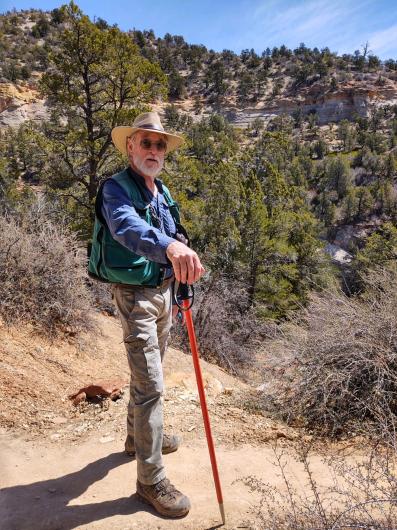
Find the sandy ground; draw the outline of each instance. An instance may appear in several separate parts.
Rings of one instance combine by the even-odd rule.
[[[190,356],[171,348],[168,352],[165,365],[166,382],[165,413],[165,430],[183,435],[183,444],[177,452],[164,457],[168,476],[175,485],[190,497],[193,509],[184,519],[170,520],[161,517],[135,497],[136,462],[123,453],[128,392],[116,402],[107,400],[81,404],[76,408],[71,405],[68,394],[91,381],[108,377],[116,377],[128,380],[128,371],[119,323],[116,319],[96,314],[96,331],[74,339],[52,342],[34,334],[34,330],[0,328],[1,351],[0,434],[0,530],[63,530],[75,528],[94,529],[182,529],[197,530],[215,528],[221,523]],[[202,366],[224,497],[228,529],[247,528],[254,529],[261,528],[255,513],[261,500],[258,492],[251,492],[242,480],[250,476],[283,489],[283,483],[279,470],[274,464],[273,444],[292,454],[301,442],[298,433],[260,413],[256,405],[256,390],[218,368],[202,361]],[[297,488],[304,488],[305,479],[301,464],[290,458],[288,470],[289,475]],[[319,483],[328,483],[329,471],[319,456],[313,459],[313,470]]]
[[[185,519],[168,520],[159,516],[148,506],[140,502],[135,496],[136,462],[122,453],[123,439],[121,435],[106,444],[99,443],[96,436],[92,435],[78,443],[66,444],[51,444],[34,441],[27,442],[4,433],[0,438],[0,449],[1,459],[0,528],[6,530],[62,530],[78,528],[85,529],[182,529],[197,530],[217,527],[221,522],[205,440],[201,438],[182,446],[177,452],[164,457],[169,478],[191,499],[192,509]],[[252,493],[241,480],[251,476],[282,489],[284,485],[275,463],[273,450],[269,446],[257,447],[246,445],[233,449],[220,445],[217,449],[217,456],[222,485],[227,522],[225,529],[250,528],[259,528],[255,513],[260,497],[258,493]],[[306,480],[302,468],[295,460],[291,459],[288,473],[296,487],[303,488]],[[317,480],[324,484],[328,483],[329,474],[320,457],[314,457],[312,463]]]

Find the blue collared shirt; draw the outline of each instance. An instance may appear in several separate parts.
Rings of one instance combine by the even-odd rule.
[[[167,266],[164,277],[169,277],[172,272],[172,267],[166,256],[166,250],[169,244],[175,241],[176,227],[167,203],[162,192],[161,182],[156,181],[158,192],[156,198],[146,186],[143,177],[134,172],[134,176],[139,182],[146,195],[147,199],[155,210],[161,223],[161,228],[156,228],[150,225],[139,216],[128,195],[122,187],[115,181],[111,179],[107,180],[103,187],[103,197],[101,211],[113,238],[131,251],[150,260]]]

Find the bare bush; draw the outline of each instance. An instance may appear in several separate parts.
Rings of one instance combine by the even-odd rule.
[[[324,458],[324,463],[328,466],[331,485],[325,486],[318,483],[314,475],[310,458],[310,447],[304,444],[294,459],[303,466],[306,486],[304,491],[298,490],[294,481],[287,468],[292,457],[274,447],[275,463],[282,479],[283,487],[276,488],[251,476],[241,480],[253,491],[260,493],[260,501],[254,511],[255,517],[259,524],[258,529],[275,530],[346,530],[350,529],[375,530],[397,530],[397,479],[394,471],[395,463],[395,453],[374,446],[360,462],[352,462],[344,457],[332,455]]]
[[[92,295],[94,307],[98,310],[107,314],[111,316],[116,316],[117,310],[112,298],[112,284],[99,281],[98,280],[89,278],[87,283],[91,294]]]
[[[80,249],[76,238],[63,226],[49,221],[46,213],[39,208],[32,207],[30,214],[18,220],[5,216],[0,216],[0,314],[5,323],[30,322],[41,332],[52,335],[61,330],[73,333],[88,326],[89,318],[87,314],[91,298],[85,283],[85,252]]]
[[[247,289],[240,281],[219,275],[214,275],[202,280],[196,291],[196,298],[193,308],[193,316],[200,353],[205,359],[216,363],[232,373],[240,373],[249,365],[251,370],[256,360],[256,353],[264,337],[270,335],[274,329],[272,323],[265,323],[256,316],[254,307],[249,308]],[[178,327],[174,333],[174,338],[179,346],[188,347],[186,329]]]
[[[369,426],[374,427],[377,433],[394,433],[397,415],[397,274],[391,270],[375,269],[365,278],[366,290],[364,295],[349,297],[339,290],[325,292],[312,295],[311,303],[282,328],[283,357],[273,357],[264,399],[266,406],[272,405],[288,422],[302,424],[323,434],[334,435],[347,434],[351,431],[368,430]]]

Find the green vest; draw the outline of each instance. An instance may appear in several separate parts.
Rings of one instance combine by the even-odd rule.
[[[150,260],[131,251],[119,243],[113,238],[101,212],[103,183],[98,191],[95,206],[95,221],[88,270],[90,276],[105,282],[118,283],[156,287],[161,283],[164,273],[164,266]],[[111,177],[125,190],[139,216],[149,224],[153,225],[148,202],[145,198],[140,186],[129,174],[127,168]],[[162,183],[162,191],[176,225],[178,232],[181,228],[178,204],[173,200],[167,187]]]

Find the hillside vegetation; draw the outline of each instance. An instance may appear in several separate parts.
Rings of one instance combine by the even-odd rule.
[[[313,294],[340,284],[346,295],[366,295],[365,275],[378,266],[392,271],[397,249],[397,201],[396,184],[397,100],[393,101],[397,63],[392,59],[383,63],[365,47],[351,55],[339,56],[328,49],[309,49],[303,44],[293,51],[283,46],[259,54],[247,49],[239,55],[227,50],[220,53],[187,42],[180,36],[156,37],[152,31],[133,30],[124,32],[100,19],[92,22],[73,2],[49,13],[36,11],[9,12],[1,16],[2,82],[35,91],[45,103],[45,119],[25,121],[17,127],[4,127],[0,136],[0,203],[3,226],[12,227],[18,246],[10,235],[2,239],[5,269],[11,269],[19,251],[29,253],[37,267],[29,272],[42,276],[36,287],[40,296],[32,297],[29,289],[21,290],[18,312],[3,304],[3,319],[20,316],[39,322],[42,329],[53,330],[83,326],[81,318],[89,299],[84,282],[84,247],[90,244],[95,196],[100,182],[126,165],[112,146],[110,132],[115,125],[130,123],[139,112],[151,108],[159,108],[166,126],[185,135],[185,146],[168,158],[164,177],[182,208],[184,221],[194,246],[203,259],[209,273],[198,289],[196,312],[197,327],[203,353],[234,373],[249,364],[263,341],[274,335],[274,327],[308,305]],[[54,267],[39,266],[43,255],[56,259],[56,244],[52,249],[36,243],[45,240],[57,226],[61,231],[66,251],[73,256],[64,261],[76,272],[75,297],[61,304],[75,304],[76,310],[42,312],[46,281],[53,286]],[[318,107],[320,99],[345,98],[348,90],[353,101],[360,92],[365,103],[355,115],[353,104],[342,112],[350,117],[323,123],[327,115]],[[275,110],[251,121],[247,127],[236,127],[235,112],[254,108]],[[12,289],[28,277],[21,262],[5,284],[5,300],[12,300]],[[110,306],[106,290],[95,288],[97,304]],[[71,281],[66,270],[59,271],[66,286]],[[330,259],[335,249],[344,251],[343,258]],[[382,97],[376,101],[367,94],[375,89]],[[35,214],[41,210],[46,222]]]
[[[271,100],[280,95],[298,95],[308,87],[314,85],[322,92],[336,91],[350,81],[364,81],[372,79],[371,74],[375,74],[378,85],[385,85],[389,79],[396,80],[397,62],[393,57],[383,62],[370,51],[368,44],[350,54],[339,56],[327,47],[310,49],[302,42],[294,51],[284,46],[269,48],[264,41],[264,50],[259,54],[252,49],[245,49],[239,54],[226,49],[221,52],[210,51],[203,44],[188,44],[181,35],[166,34],[163,38],[156,36],[152,30],[133,29],[125,33],[137,47],[142,55],[152,63],[157,63],[168,77],[170,98],[177,99],[189,98],[195,100],[195,110],[199,111],[205,105],[216,103],[220,105],[233,102],[241,106],[263,100]],[[12,82],[24,80],[34,83],[50,66],[51,49],[59,44],[59,34],[67,27],[69,20],[64,8],[57,8],[48,13],[36,10],[14,11],[1,16],[2,46],[2,77]],[[112,29],[105,20],[97,18],[94,25],[104,32]]]
[[[101,19],[91,21],[73,2],[48,12],[32,10],[0,14],[0,332],[4,346],[0,353],[0,428],[33,436],[49,435],[52,444],[75,444],[81,436],[109,428],[99,442],[121,444],[126,409],[105,399],[72,407],[66,396],[101,376],[128,380],[118,322],[97,312],[114,313],[109,286],[90,282],[86,274],[87,252],[90,248],[96,192],[102,181],[127,165],[111,144],[111,129],[117,125],[131,123],[139,112],[158,109],[167,128],[184,135],[184,147],[168,156],[163,177],[182,208],[183,223],[208,272],[196,288],[194,319],[201,355],[219,366],[203,365],[217,378],[209,402],[218,441],[228,447],[249,442],[242,458],[245,474],[259,465],[245,466],[247,453],[253,461],[254,444],[276,443],[273,456],[280,478],[275,488],[264,482],[268,472],[238,478],[256,497],[254,520],[237,522],[251,528],[289,530],[395,529],[397,346],[397,62],[393,59],[381,62],[367,46],[341,57],[327,48],[311,50],[302,44],[292,51],[284,45],[258,53],[252,50],[216,52],[172,34],[157,38],[152,30],[123,31]],[[167,427],[182,430],[190,444],[203,435],[197,399],[190,392],[190,358],[171,348]],[[41,521],[44,504],[37,503],[43,484],[21,487],[9,483],[10,506],[23,505],[25,521]],[[293,486],[280,445],[296,448],[303,479],[308,485],[303,497]],[[335,477],[332,485],[318,485],[312,471],[311,452],[321,439],[329,459],[324,478]],[[364,442],[364,456],[349,462],[329,451],[331,442],[348,444]],[[69,515],[70,507],[62,479],[48,482],[50,495],[60,489],[51,513]],[[109,483],[100,517],[131,512],[130,492],[113,509],[107,499],[114,484]],[[174,330],[174,343],[187,351],[186,331],[182,325]],[[210,472],[194,463],[182,476],[194,476],[201,494],[204,486],[196,471]],[[236,487],[235,464],[228,465],[230,486]],[[11,522],[20,516],[18,508],[8,511]],[[12,480],[21,481],[11,458]],[[90,440],[89,444],[99,453],[97,440]],[[240,494],[236,494],[235,510],[240,509]],[[71,508],[79,522],[78,505]],[[198,528],[195,520],[185,528]],[[120,441],[108,436],[114,430]],[[96,521],[98,503],[92,507]]]

